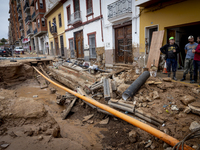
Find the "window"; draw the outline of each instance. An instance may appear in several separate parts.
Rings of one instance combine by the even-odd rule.
[[[43,0],[40,0],[40,8],[43,9]]]
[[[38,29],[40,26],[40,19],[38,19]]]
[[[93,13],[92,2],[92,0],[86,0],[86,3],[87,15],[89,15]]]
[[[68,23],[70,19],[71,21],[70,17],[71,19],[70,15],[71,16],[70,6],[68,6],[67,9],[67,17]]]
[[[73,39],[70,39],[69,42],[70,52],[71,58],[74,58],[75,56],[73,43]]]
[[[57,24],[56,23],[56,19],[54,18],[53,18],[53,23]]]
[[[63,27],[62,26],[61,14],[58,15],[59,23],[59,27]]]
[[[79,11],[79,0],[75,0],[73,1],[74,3],[74,12]]]
[[[43,26],[45,26],[45,19],[43,18],[41,19],[42,25]]]
[[[35,7],[36,5],[36,10],[38,10],[38,4],[36,0]]]
[[[90,58],[96,58],[96,48],[95,50],[96,45],[95,42],[96,44],[95,39],[95,34],[92,34],[88,36],[89,40],[89,46]]]
[[[51,28],[51,21],[49,21],[49,31]]]

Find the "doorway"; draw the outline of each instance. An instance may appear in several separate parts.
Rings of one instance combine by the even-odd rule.
[[[83,30],[76,32],[75,35],[75,49],[77,54],[77,58],[84,58],[83,45]]]
[[[146,54],[148,54],[150,50],[151,43],[152,37],[154,31],[158,31],[158,25],[153,25],[155,26],[151,26],[145,27],[145,48]]]
[[[133,62],[132,43],[132,25],[130,24],[128,25],[116,28],[115,29],[115,62],[118,63],[124,63],[126,64],[131,63]]]
[[[61,56],[64,56],[64,46],[63,39],[63,35],[60,36],[60,40],[61,52]]]
[[[57,55],[59,55],[59,50],[58,37],[56,37],[55,39],[54,37],[55,43],[56,56]]]
[[[171,36],[175,37],[175,43],[179,45],[180,49],[180,53],[178,55],[178,65],[179,69],[182,69],[184,67],[185,55],[186,57],[185,50],[185,46],[188,42],[188,38],[191,34],[192,35],[194,36],[194,40],[196,43],[197,36],[200,35],[200,22],[196,23],[194,23],[188,24],[180,25],[173,27],[171,27],[167,28],[167,42],[170,36],[171,38]]]

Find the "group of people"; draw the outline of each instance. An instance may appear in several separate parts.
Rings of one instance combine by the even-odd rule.
[[[198,71],[199,70],[200,72],[200,36],[197,37],[197,42],[198,43],[194,42],[194,38],[192,35],[188,37],[188,39],[189,43],[185,45],[185,51],[186,55],[185,60],[183,78],[180,80],[182,81],[186,80],[186,73],[187,75],[189,71],[190,73],[190,83],[197,83]],[[173,75],[172,79],[177,81],[176,75],[177,65],[177,55],[180,51],[180,49],[179,47],[175,42],[174,36],[169,38],[169,43],[160,48],[161,52],[167,56],[165,58],[166,60],[167,67],[168,77],[172,76],[171,75],[171,70],[172,68]],[[199,84],[200,86],[200,83]]]

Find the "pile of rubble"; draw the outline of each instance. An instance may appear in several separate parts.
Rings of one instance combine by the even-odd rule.
[[[180,134],[175,134],[176,130],[181,130],[181,135],[187,133],[191,130],[198,128],[199,124],[200,107],[199,94],[200,89],[193,85],[185,84],[174,82],[169,78],[150,77],[144,81],[145,83],[140,85],[134,93],[126,99],[123,97],[123,93],[141,76],[135,69],[130,69],[125,67],[120,69],[111,70],[104,70],[98,69],[97,65],[90,66],[88,63],[74,61],[74,62],[69,61],[67,62],[59,61],[55,63],[51,67],[59,70],[59,66],[64,66],[82,73],[83,72],[89,76],[95,77],[95,81],[92,80],[88,81],[83,81],[84,84],[74,84],[72,89],[76,91],[80,94],[84,96],[88,97],[107,105],[124,113],[138,120],[151,125],[152,126],[165,132],[165,130],[170,130],[170,134],[176,138],[181,139]],[[66,106],[66,108],[63,112],[62,119],[66,119],[69,113],[75,104],[78,98],[68,93],[66,95],[57,97],[57,104]],[[82,103],[87,105],[92,108],[97,110],[97,111],[111,116],[113,115],[87,102],[83,101]],[[83,120],[89,123],[94,123],[90,119],[94,116],[92,115],[85,116]],[[103,124],[107,124],[109,121],[109,116],[105,120],[101,120]],[[178,121],[183,121],[178,128],[176,125]],[[152,144],[150,141],[146,147],[150,147]],[[187,120],[183,122],[184,118],[187,118]],[[79,81],[73,81],[76,82],[81,82]],[[49,75],[51,76],[51,71]]]

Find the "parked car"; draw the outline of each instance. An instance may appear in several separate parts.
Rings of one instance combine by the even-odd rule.
[[[16,54],[20,54],[20,53],[24,54],[24,49],[21,47],[15,47],[14,51]]]
[[[4,50],[6,50],[9,55],[12,56],[12,49],[10,48],[4,48]]]
[[[9,53],[4,49],[0,48],[0,54],[2,57],[7,56],[5,57],[9,56]]]

